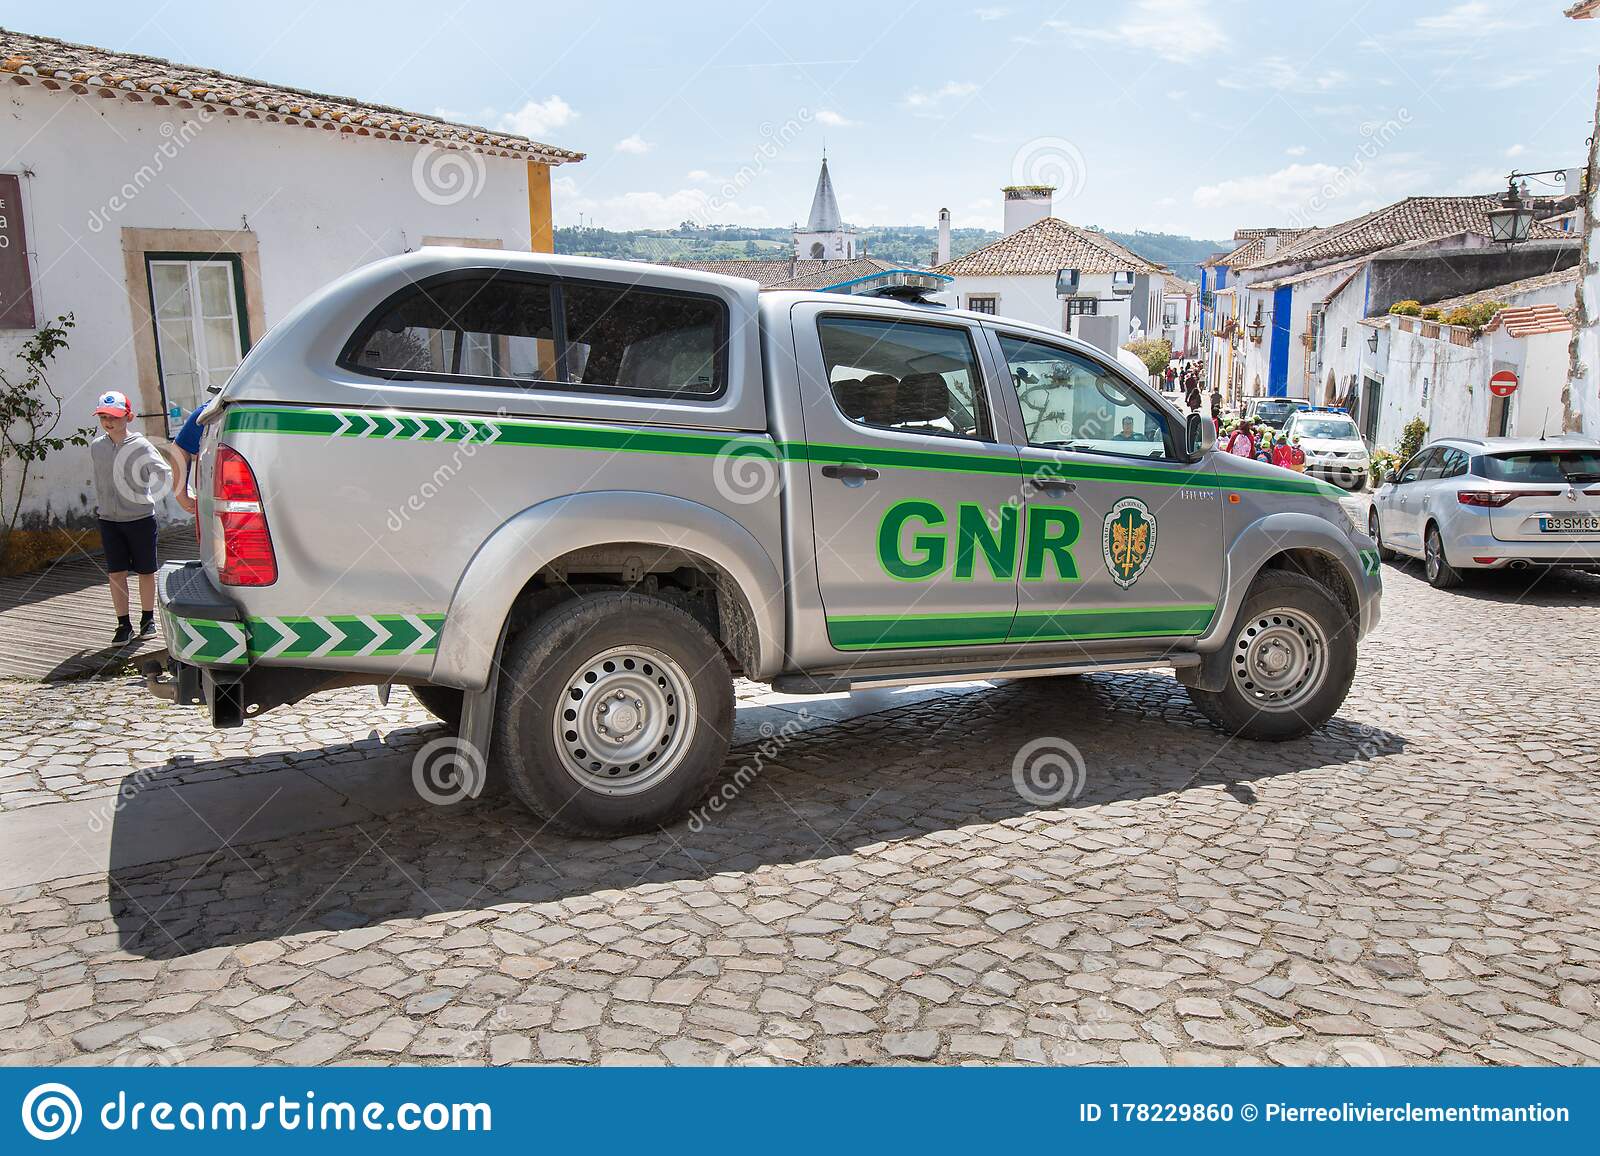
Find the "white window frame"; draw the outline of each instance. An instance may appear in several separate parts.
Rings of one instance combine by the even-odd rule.
[[[159,385],[165,421],[175,426],[170,411],[174,402],[168,397],[166,375],[167,358],[163,349],[161,305],[155,291],[155,271],[158,266],[183,268],[185,272],[191,308],[190,323],[198,390],[197,405],[205,400],[212,372],[226,367],[209,363],[204,323],[224,318],[205,316],[198,271],[204,267],[221,267],[226,271],[229,314],[227,319],[231,321],[235,367],[242,360],[245,352],[241,327],[239,286],[234,262],[226,258],[202,259],[151,257],[146,260],[153,326],[155,331]]]

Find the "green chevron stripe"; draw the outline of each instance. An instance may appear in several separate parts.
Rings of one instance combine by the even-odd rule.
[[[1215,613],[1214,604],[1161,607],[1127,607],[1011,613],[829,616],[826,621],[830,643],[838,650],[866,650],[1029,642],[1189,636],[1203,634]]]
[[[410,439],[421,427],[424,441],[478,443],[493,440],[496,445],[689,456],[716,456],[728,453],[750,454],[797,462],[850,463],[881,468],[1021,476],[1031,471],[1033,477],[1184,488],[1298,494],[1338,498],[1343,492],[1328,483],[1285,471],[1283,478],[1184,468],[1017,457],[1004,451],[968,452],[798,441],[776,442],[762,435],[736,435],[546,422],[505,418],[487,420],[448,416],[393,415],[374,411],[247,406],[229,408],[224,432],[384,438],[393,432],[395,440]]]
[[[317,658],[342,659],[360,656],[389,657],[405,655],[431,655],[436,652],[445,616],[441,614],[399,615],[394,614],[275,617],[251,617],[240,623],[179,617],[163,610],[163,628],[170,652],[182,661],[206,665],[242,665],[258,661]],[[242,634],[246,650],[234,658],[224,657],[237,649]],[[202,639],[198,645],[190,641],[191,633]]]

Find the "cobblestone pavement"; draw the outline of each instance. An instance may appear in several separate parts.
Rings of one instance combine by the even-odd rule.
[[[393,820],[0,894],[0,1057],[9,1063],[524,1062],[1600,1063],[1600,732],[1592,656],[1600,650],[1600,580],[1576,576],[1435,593],[1411,569],[1386,568],[1385,624],[1365,646],[1356,685],[1340,717],[1312,739],[1275,746],[1226,741],[1200,720],[1170,677],[1154,673],[1015,683],[931,699],[738,747],[728,764],[761,772],[723,810],[648,836],[602,842],[554,838],[507,801],[406,811]],[[440,734],[407,698],[380,712],[365,697],[337,696],[335,713],[294,711],[261,720],[262,732],[217,736],[152,709],[129,682],[4,691],[5,806],[23,806],[112,789],[130,766],[202,750],[207,773],[240,774],[267,760],[355,758]],[[1029,802],[1012,778],[1021,745],[1046,737],[1072,742],[1085,760],[1082,793],[1057,803]]]

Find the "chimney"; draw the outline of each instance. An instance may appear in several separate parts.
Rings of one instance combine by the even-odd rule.
[[[1263,236],[1263,258],[1268,258],[1274,255],[1278,246],[1279,235],[1275,233],[1268,233]]]
[[[1004,235],[1010,235],[1051,215],[1055,187],[1046,185],[1030,185],[1026,186],[1010,186],[1003,188],[1004,204]]]
[[[936,264],[941,265],[949,261],[951,253],[951,218],[949,208],[941,208],[938,215],[938,235],[936,257]]]

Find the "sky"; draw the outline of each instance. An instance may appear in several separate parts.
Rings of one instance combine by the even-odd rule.
[[[656,4],[433,2],[239,4],[80,2],[0,5],[4,27],[146,54],[516,132],[589,154],[584,162],[558,168],[554,188],[556,222],[625,229],[713,223],[788,226],[806,216],[824,148],[845,219],[856,225],[930,224],[947,205],[956,227],[999,227],[1003,185],[1056,184],[1055,214],[1076,224],[1223,239],[1242,226],[1329,224],[1411,194],[1498,193],[1509,171],[1582,167],[1594,126],[1600,23],[1563,17],[1570,0],[1345,1],[1149,0],[1023,4],[769,2]]]

